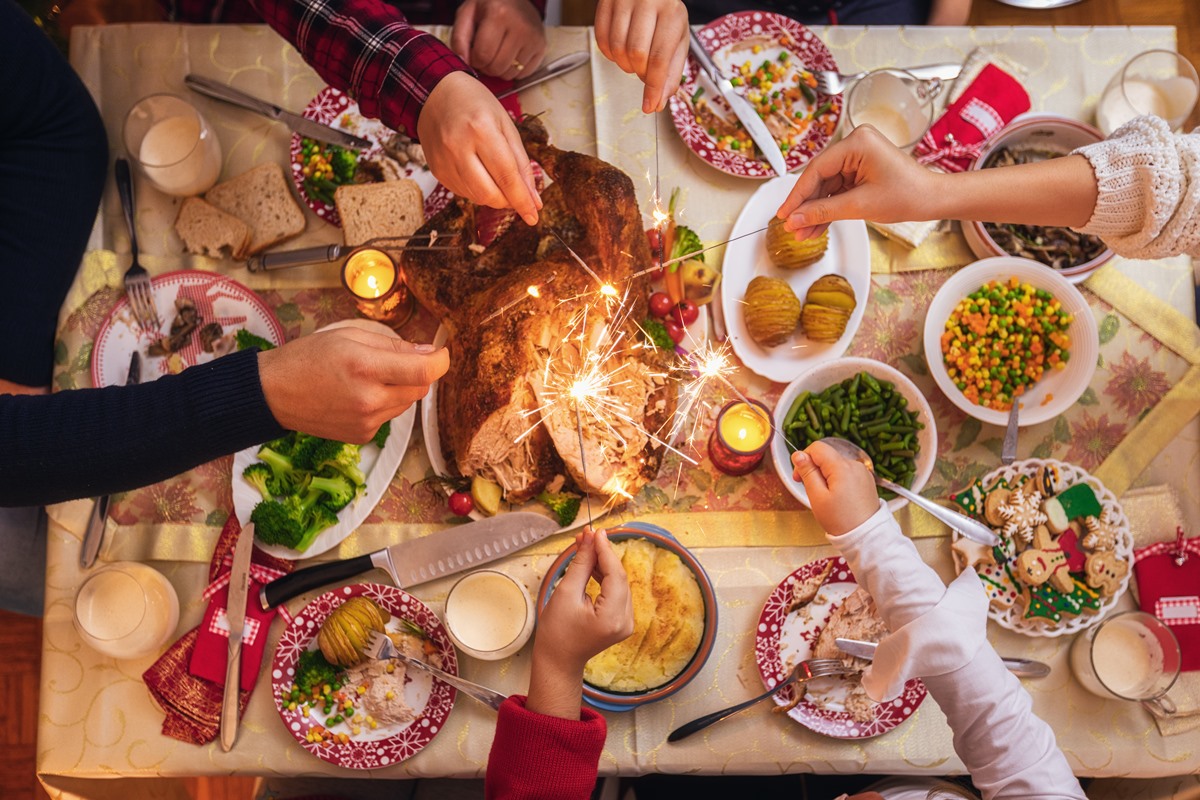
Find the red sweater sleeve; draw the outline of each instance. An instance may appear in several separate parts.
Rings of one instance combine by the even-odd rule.
[[[525,696],[513,695],[500,707],[495,736],[488,761],[484,792],[488,800],[568,800],[589,798],[596,782],[599,758],[606,739],[606,722],[598,712],[587,708],[581,709],[581,719],[577,721],[543,715],[525,709]]]

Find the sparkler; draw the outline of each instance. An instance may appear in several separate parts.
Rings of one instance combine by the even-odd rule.
[[[505,305],[483,319],[479,325],[483,325],[504,314],[522,302],[528,297],[539,298],[541,289],[540,286],[531,284],[527,287],[525,295],[521,296]],[[553,281],[556,276],[552,274],[546,281],[547,284]]]

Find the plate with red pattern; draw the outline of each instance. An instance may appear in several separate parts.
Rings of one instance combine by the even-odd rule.
[[[136,350],[142,354],[140,382],[146,383],[168,374],[176,374],[191,366],[209,362],[219,357],[218,352],[205,351],[200,332],[205,325],[215,322],[222,327],[221,337],[229,337],[242,328],[279,346],[285,339],[282,326],[269,306],[253,291],[235,280],[219,274],[195,270],[183,270],[152,277],[151,285],[161,326],[156,330],[143,330],[134,318],[127,296],[122,296],[101,325],[95,340],[91,361],[92,386],[98,387],[126,384],[132,352]],[[187,298],[195,306],[200,322],[184,345],[176,351],[160,355],[150,355],[150,345],[168,335],[177,314],[176,301]]]
[[[718,67],[735,82],[735,89],[756,107],[783,150],[789,172],[803,165],[829,144],[842,113],[843,96],[817,93],[812,73],[819,70],[837,70],[836,62],[824,43],[804,25],[783,15],[764,11],[744,11],[724,15],[699,29],[698,36]],[[774,171],[756,149],[715,85],[700,68],[695,58],[689,55],[680,90],[669,99],[672,119],[684,143],[705,162],[733,176],[762,179],[776,176]]]
[[[343,587],[320,595],[293,617],[280,639],[272,665],[271,689],[277,710],[287,729],[305,750],[326,762],[350,769],[378,769],[406,761],[426,747],[442,729],[453,707],[456,690],[422,670],[407,670],[404,679],[404,702],[416,713],[412,720],[369,727],[364,721],[357,724],[347,721],[328,726],[329,715],[319,706],[290,708],[285,696],[291,691],[301,653],[317,649],[316,636],[321,625],[335,609],[351,597],[364,596],[374,601],[393,616],[386,627],[389,632],[403,631],[401,619],[411,623],[424,632],[435,648],[432,658],[440,659],[440,667],[449,674],[458,675],[456,653],[444,626],[434,612],[421,601],[400,589],[385,585],[368,583]],[[334,734],[345,733],[347,741],[335,741],[332,735],[315,742],[312,733],[322,729]]]
[[[810,657],[819,635],[835,610],[858,586],[844,558],[834,557],[831,571],[813,601],[792,610],[794,587],[821,573],[830,559],[818,559],[799,568],[785,578],[770,594],[764,606],[756,632],[755,659],[765,687],[770,689],[786,678],[795,664]],[[869,702],[868,713],[858,720],[845,709],[844,702],[852,686],[846,678],[824,678],[810,681],[804,698],[786,713],[794,720],[817,733],[840,739],[866,739],[888,732],[908,719],[920,705],[928,692],[920,679],[908,680],[899,698],[887,703]],[[784,708],[793,702],[795,687],[790,685],[772,697],[778,705]]]

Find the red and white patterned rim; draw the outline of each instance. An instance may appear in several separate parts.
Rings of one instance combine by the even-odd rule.
[[[381,121],[363,117],[355,101],[334,87],[325,87],[311,100],[301,114],[307,118],[370,140],[374,146],[360,154],[360,159],[373,159],[382,153],[381,143],[393,133]],[[335,207],[309,196],[304,186],[301,158],[302,136],[294,132],[290,146],[291,172],[294,184],[307,205],[321,219],[340,227],[340,221]],[[432,176],[427,168],[404,166],[407,177],[417,182],[425,197],[425,214],[427,218],[435,214],[448,204],[453,195]]]
[[[875,719],[865,723],[857,721],[848,713],[819,708],[806,698],[787,713],[790,717],[815,732],[838,739],[864,739],[880,735],[898,726],[915,712],[927,694],[926,686],[918,678],[907,682],[901,695],[893,701],[875,705]],[[770,594],[761,613],[756,633],[755,659],[765,687],[770,689],[788,676],[781,654],[780,641],[793,597],[793,586],[820,573],[830,558],[812,561],[791,573]],[[835,607],[836,602],[829,606],[825,615],[791,623],[801,625],[801,637],[811,648]],[[848,584],[851,591],[857,582],[843,558],[835,557],[833,570],[824,585]],[[790,686],[775,695],[773,699],[780,706],[790,704],[794,697],[794,687]]]
[[[272,666],[271,689],[276,707],[286,727],[304,749],[324,761],[351,769],[376,769],[396,764],[410,758],[426,746],[442,728],[451,711],[456,695],[454,688],[434,678],[429,698],[414,720],[389,737],[372,741],[351,739],[347,744],[308,742],[305,736],[316,720],[298,710],[287,710],[282,701],[282,691],[291,689],[300,653],[310,649],[321,624],[339,606],[351,597],[364,596],[371,598],[395,617],[410,620],[428,634],[439,650],[444,671],[458,675],[456,652],[442,623],[433,611],[421,601],[400,589],[380,584],[356,584],[322,594],[296,615],[281,637]]]
[[[776,38],[787,32],[791,40],[787,48],[799,63],[809,70],[837,70],[836,62],[824,43],[809,29],[797,21],[776,13],[761,11],[743,11],[722,16],[698,30],[700,39],[719,66],[724,66],[721,49],[754,38],[767,37]],[[720,170],[734,176],[760,179],[775,177],[775,172],[765,160],[748,157],[741,152],[717,149],[714,139],[696,121],[690,103],[677,93],[670,98],[671,115],[676,128],[685,144],[703,160]],[[786,167],[791,171],[806,163],[829,144],[832,137],[822,126],[810,125],[803,139],[785,154]],[[694,58],[689,55],[680,91],[690,97],[699,86],[700,69]],[[815,107],[829,101],[835,129],[841,115],[843,103],[842,95],[826,95],[817,93]]]
[[[244,328],[278,346],[284,342],[284,330],[272,310],[255,292],[233,279],[214,273],[195,270],[183,270],[152,277],[151,285],[161,325],[158,331],[143,331],[134,319],[126,295],[120,298],[101,325],[92,351],[91,370],[92,386],[97,387],[125,384],[132,354],[136,349],[142,353],[141,382],[145,383],[194,365],[211,361],[219,356],[204,352],[196,334],[180,352],[167,357],[150,357],[145,353],[149,345],[168,333],[176,314],[175,300],[183,295],[193,301],[204,323],[215,321],[221,324],[225,334]]]

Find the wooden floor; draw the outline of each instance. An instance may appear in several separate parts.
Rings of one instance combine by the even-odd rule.
[[[0,799],[25,800],[48,797],[35,779],[37,708],[40,663],[41,621],[0,612],[0,669],[0,769]],[[1194,63],[1200,65],[1200,3],[1195,0],[1088,0],[1066,8],[1047,11],[1031,11],[1013,8],[993,0],[975,0],[970,19],[971,25],[1124,25],[1175,24],[1178,28],[1178,47]],[[191,796],[197,800],[246,800],[252,795],[252,779],[197,779],[191,782]],[[158,4],[153,0],[102,0],[101,6],[110,22],[156,20]],[[564,0],[564,23],[585,24],[593,4],[588,0]],[[1200,125],[1200,110],[1192,117],[1191,126]]]

